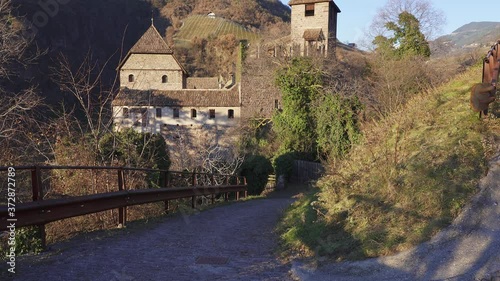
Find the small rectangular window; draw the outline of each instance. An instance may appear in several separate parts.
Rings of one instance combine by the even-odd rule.
[[[191,118],[193,118],[193,119],[197,117],[197,110],[195,109],[191,109]]]
[[[209,118],[211,119],[215,119],[215,109],[210,109],[209,112]]]
[[[229,109],[228,112],[228,119],[234,119],[234,110],[233,109]]]
[[[156,116],[157,118],[161,118],[162,116],[162,108],[156,108]]]
[[[179,118],[180,114],[180,112],[179,108],[174,108],[173,111],[173,118]]]
[[[123,110],[122,114],[124,118],[128,118],[130,117],[129,110],[128,108],[123,108]]]
[[[305,7],[305,15],[306,17],[310,16],[314,16],[315,12],[315,5],[314,3],[312,4],[306,4]]]

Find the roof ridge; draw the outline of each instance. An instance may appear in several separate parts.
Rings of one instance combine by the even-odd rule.
[[[153,23],[145,32],[132,48],[130,49],[130,53],[141,53],[162,54],[173,54],[173,50],[170,47],[165,41],[154,25]]]

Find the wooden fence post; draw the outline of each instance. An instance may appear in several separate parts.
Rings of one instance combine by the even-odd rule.
[[[229,199],[229,194],[230,193],[226,192],[224,194],[224,201],[228,201]],[[225,180],[225,185],[227,186],[229,183],[229,177],[230,176],[226,175]]]
[[[247,198],[248,196],[248,192],[247,188],[244,192],[244,197]],[[246,177],[243,177],[244,185],[247,186],[247,182]]]
[[[162,171],[163,179],[163,188],[167,188],[168,187],[170,183],[169,179],[169,175],[168,171],[164,171],[163,173]],[[168,214],[169,212],[169,200],[164,200],[164,210],[165,214]]]
[[[193,189],[195,189],[196,191],[197,182],[196,169],[193,173],[192,178],[192,185]],[[192,207],[193,209],[196,208],[196,195],[192,196]]]
[[[32,193],[32,200],[35,201],[42,201],[44,196],[42,183],[41,176],[41,170],[39,166],[35,166],[31,171]],[[46,237],[45,226],[46,225],[42,224],[37,226],[38,227],[41,243],[42,249],[46,249]]]
[[[118,227],[120,228],[125,227],[126,221],[126,207],[120,207],[118,211],[119,218],[119,222]],[[121,191],[125,190],[126,189],[124,175],[124,171],[121,167],[119,170],[118,168],[118,190]]]
[[[211,182],[210,186],[216,186],[216,184],[214,174],[210,174],[210,184]],[[215,204],[216,196],[217,194],[215,193],[211,195],[211,204]],[[218,186],[217,189],[216,191],[218,191]]]
[[[236,201],[238,201],[240,197],[240,192],[238,191],[235,192],[236,197]],[[240,185],[240,179],[237,175],[236,180],[236,185]]]

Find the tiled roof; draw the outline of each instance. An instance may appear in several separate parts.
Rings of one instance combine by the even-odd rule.
[[[293,6],[291,5],[309,4],[325,2],[332,2],[337,12],[341,12],[337,5],[331,0],[291,0],[288,5]]]
[[[321,28],[317,29],[307,29],[304,31],[303,38],[307,41],[320,41],[325,39],[324,35]]]
[[[167,44],[153,25],[151,26],[130,50],[130,53],[136,53],[157,54],[173,54],[172,50]]]
[[[115,106],[139,106],[176,107],[240,107],[239,88],[237,85],[230,89],[212,90],[190,90],[186,89],[182,90],[175,90],[167,91],[151,90],[147,91],[133,90],[126,88],[122,88],[112,103]]]
[[[219,78],[217,77],[191,77],[187,78],[187,89],[219,89]]]
[[[289,0],[289,5],[307,4],[317,3],[322,2],[328,2],[332,0],[291,0],[290,2]]]
[[[120,63],[117,68],[118,72],[132,54],[167,54],[172,56],[185,74],[187,74],[186,70],[173,54],[173,51],[164,40],[155,27],[152,24],[150,27],[136,43],[129,51],[125,57]]]

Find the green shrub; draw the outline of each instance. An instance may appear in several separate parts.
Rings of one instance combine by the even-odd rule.
[[[130,167],[146,168],[168,170],[171,164],[166,143],[163,137],[159,134],[139,133],[132,129],[128,129],[123,131],[115,133],[111,133],[104,135],[100,142],[100,155],[106,164],[113,165],[117,164]],[[150,187],[158,187],[160,184],[160,172],[156,172],[147,174],[147,182]]]
[[[106,163],[118,162],[123,165],[134,167],[141,167],[167,170],[170,166],[171,162],[169,158],[168,150],[164,139],[160,134],[138,133],[132,129],[128,129],[123,131],[114,133],[110,133],[103,136],[100,142],[100,154]]]
[[[38,227],[35,226],[16,228],[15,245],[15,255],[21,255],[31,253],[38,254],[43,250],[40,232]],[[6,239],[1,241],[0,252],[2,259],[7,259],[7,257],[10,253],[10,249],[11,245],[8,244],[8,240]]]
[[[246,177],[248,186],[248,191],[250,195],[259,195],[264,189],[267,183],[269,175],[273,172],[273,168],[271,162],[266,158],[260,155],[250,155],[245,161],[242,165],[240,174]]]
[[[278,156],[274,158],[273,164],[276,176],[278,177],[282,175],[284,175],[288,181],[291,177],[293,170],[293,161],[297,159],[297,153],[295,152],[286,152],[286,153],[279,155]]]

